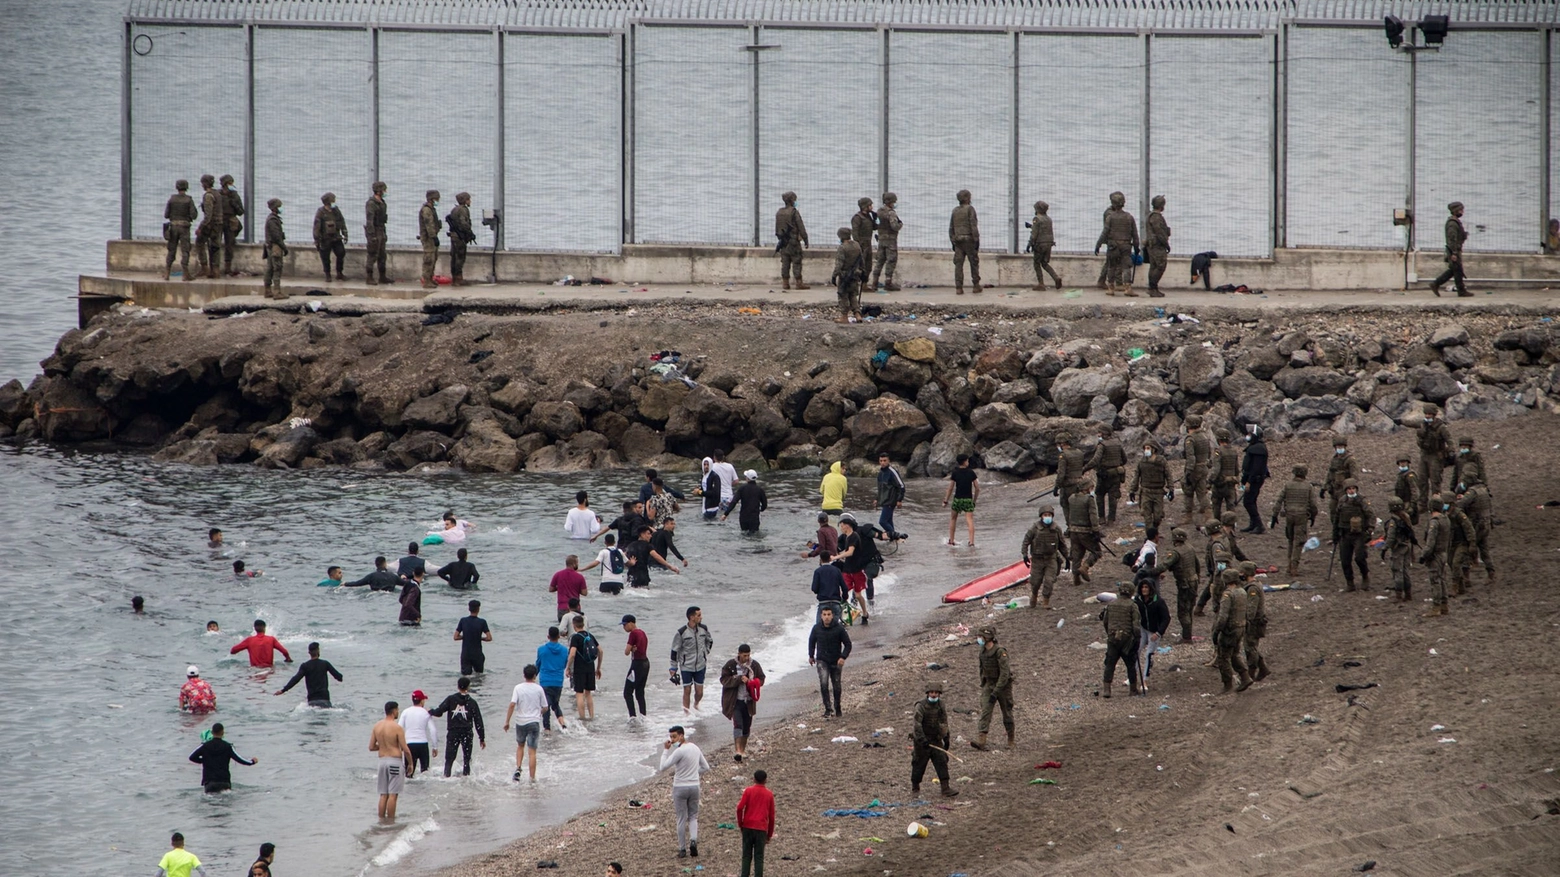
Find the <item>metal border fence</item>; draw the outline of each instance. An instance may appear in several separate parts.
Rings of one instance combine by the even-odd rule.
[[[1414,209],[1422,229],[1405,244],[1435,249],[1447,192],[1494,192],[1516,177],[1521,203],[1499,205],[1502,232],[1469,240],[1472,250],[1532,252],[1560,201],[1554,190],[1553,116],[1560,103],[1560,5],[1552,0],[1404,2],[1397,0],[132,0],[123,21],[121,236],[150,233],[164,176],[152,134],[182,111],[166,95],[138,97],[143,79],[169,75],[152,36],[172,26],[219,36],[242,55],[219,79],[200,79],[200,99],[233,117],[190,152],[189,161],[236,165],[246,204],[263,203],[277,174],[256,146],[267,86],[256,81],[256,48],[310,32],[360,44],[362,60],[338,67],[367,102],[359,155],[332,156],[333,173],[356,167],[356,179],[301,180],[288,191],[335,188],[347,206],[387,172],[399,173],[403,198],[423,154],[404,155],[405,136],[385,123],[387,47],[416,34],[463,34],[474,97],[459,109],[481,128],[479,205],[505,212],[506,203],[578,199],[605,215],[570,233],[539,234],[510,219],[494,235],[494,247],[532,250],[612,252],[632,243],[763,245],[780,189],[809,187],[822,243],[830,226],[821,198],[846,217],[856,198],[897,187],[935,199],[944,218],[963,170],[937,167],[922,180],[912,171],[969,152],[989,230],[984,248],[1018,253],[1029,204],[1061,153],[1088,165],[1087,139],[1042,127],[1043,104],[1069,97],[1041,80],[1047,64],[1081,45],[1061,38],[1109,40],[1121,69],[1108,91],[1125,108],[1106,147],[1121,175],[1097,190],[1054,193],[1050,201],[1089,232],[1059,239],[1059,251],[1087,250],[1093,215],[1111,188],[1123,189],[1142,219],[1153,193],[1175,194],[1178,252],[1217,246],[1227,255],[1264,256],[1286,247],[1402,248],[1402,233],[1348,226],[1323,214],[1322,200],[1337,197],[1389,225],[1394,207]],[[836,63],[829,38],[847,36],[858,66],[876,79],[876,107],[853,106],[872,142],[854,139],[855,167],[833,168],[827,141],[784,142],[772,112],[800,112],[774,95],[775,70]],[[584,171],[550,179],[546,163],[573,149],[568,137],[548,134],[563,110],[527,84],[526,66],[561,70],[594,95],[585,130],[596,147]],[[1378,149],[1358,158],[1372,176],[1361,192],[1333,192],[1326,175],[1353,160],[1316,141],[1314,128],[1341,105],[1369,115]],[[1505,84],[1449,94],[1453,65],[1480,62],[1449,50],[1479,32],[1523,46],[1522,58],[1493,68]],[[1469,100],[1502,103],[1524,128],[1514,147],[1497,129],[1459,151],[1457,131],[1427,130],[1427,121],[1456,119]],[[1391,52],[1380,29],[1386,13],[1414,21],[1430,13],[1451,16],[1447,55]],[[1243,76],[1236,101],[1210,108],[1215,121],[1243,128],[1238,142],[1201,142],[1183,129],[1184,113],[1227,76]],[[732,77],[705,117],[678,106],[675,95],[701,63]],[[915,113],[981,121],[980,142],[918,135]],[[978,58],[957,70],[917,69],[941,44],[970,46]],[[1211,193],[1197,172],[1237,164],[1266,168]],[[943,77],[986,103],[928,102],[925,81]],[[1320,63],[1340,72],[1336,100],[1315,83],[1291,87],[1291,77]],[[710,134],[721,138],[707,168],[680,161],[678,149]],[[1318,34],[1338,35],[1338,57],[1308,57]],[[940,246],[924,226],[906,235],[906,247]],[[772,51],[791,36],[795,47],[817,46],[816,58]],[[731,201],[706,214],[698,205],[712,197]],[[1502,161],[1484,161],[1474,149],[1499,152]],[[829,180],[861,189],[824,192]],[[391,243],[410,243],[396,226]],[[1374,29],[1374,45],[1357,37]],[[919,92],[903,83],[920,76]]]

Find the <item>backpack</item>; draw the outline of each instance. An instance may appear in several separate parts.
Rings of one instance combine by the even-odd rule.
[[[609,550],[609,569],[614,574],[620,575],[626,570],[626,562],[622,551],[616,548],[613,548]]]
[[[587,631],[580,633],[584,638],[584,653],[588,663],[595,664],[599,656],[599,643],[593,635]]]

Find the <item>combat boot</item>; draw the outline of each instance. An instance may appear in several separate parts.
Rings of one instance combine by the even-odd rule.
[[[1140,692],[1138,681],[1135,674],[1129,678],[1129,696],[1138,696]]]
[[[161,273],[161,279],[167,282],[170,278],[171,266],[167,266]]]
[[[1041,608],[1047,610],[1051,609],[1049,597],[1042,597]]]
[[[1164,294],[1156,287],[1150,287],[1148,290],[1148,296],[1154,298],[1163,298]]]
[[[1493,587],[1497,584],[1497,579],[1495,571],[1491,570],[1487,570],[1487,586]]]
[[[1411,586],[1405,585],[1401,593],[1402,602],[1407,603],[1412,602],[1412,597]]]
[[[1015,730],[1012,728],[1007,728],[1007,744],[1010,749],[1015,746]]]
[[[1439,617],[1442,613],[1442,606],[1438,604],[1433,604],[1431,608],[1424,613],[1422,617],[1428,618]]]
[[[1112,696],[1111,690],[1113,683],[1109,682],[1103,682],[1101,690],[1101,697],[1109,700]]]
[[[899,291],[902,287],[891,279],[885,282],[883,289],[886,291]]]
[[[945,783],[942,787],[941,792],[942,796],[950,798],[958,796],[959,792],[949,787]]]
[[[197,279],[196,275],[192,274],[187,265],[182,268],[182,281],[187,282],[192,282]]]
[[[1253,684],[1253,680],[1249,673],[1242,673],[1240,676],[1241,682],[1239,686],[1235,689],[1237,693],[1245,691]]]
[[[1368,571],[1362,570],[1361,575],[1361,584],[1360,591],[1368,591],[1371,589],[1370,584],[1370,579]]]
[[[1271,675],[1264,656],[1260,662],[1258,670],[1253,679],[1253,681],[1260,681]]]
[[[791,288],[795,290],[802,291],[809,290],[811,287],[798,279]]]
[[[1190,625],[1184,625],[1180,637],[1181,642],[1186,643],[1192,642],[1193,638],[1192,629]]]
[[[956,285],[956,295],[964,295],[964,289],[962,285]]]
[[[1234,690],[1233,677],[1227,673],[1220,672],[1221,674],[1223,685],[1221,693],[1224,694],[1229,694]]]
[[[347,279],[342,272],[338,271],[336,274],[336,280],[340,282],[345,282]]]
[[[1033,285],[1031,289],[1035,291],[1043,291],[1045,288],[1044,282],[1040,282]]]
[[[980,733],[977,740],[971,741],[970,746],[979,751],[989,751],[987,744],[987,733]]]
[[[1123,289],[1123,295],[1126,297],[1139,297],[1138,293],[1134,291],[1132,283],[1127,283]]]
[[[788,291],[792,288],[788,277],[782,279],[782,291]]]
[[[1105,280],[1102,279],[1097,282],[1096,287],[1098,289],[1104,290],[1108,288]]]
[[[452,285],[454,286],[463,287],[468,285],[464,278],[463,274],[455,274],[452,279]]]
[[[920,795],[920,784],[916,783],[912,783],[912,795]]]

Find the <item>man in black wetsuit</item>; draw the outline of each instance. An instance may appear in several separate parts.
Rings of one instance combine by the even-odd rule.
[[[375,557],[375,570],[363,578],[352,582],[344,582],[343,587],[353,587],[366,586],[375,591],[394,591],[400,586],[400,577],[387,569],[387,559],[383,556]]]
[[[338,681],[343,681],[342,675],[327,661],[320,658],[320,646],[318,642],[311,642],[308,647],[309,659],[301,664],[295,674],[287,684],[274,695],[281,696],[291,689],[301,680],[305,682],[307,703],[309,707],[330,708],[331,704],[328,685],[331,675]]]
[[[211,729],[211,737],[189,756],[189,761],[202,765],[202,786],[206,793],[213,794],[231,789],[230,761],[249,766],[256,764],[258,759],[246,760],[237,755],[233,747],[223,739],[224,727],[222,723],[215,723]]]
[[[474,564],[468,562],[468,549],[462,548],[457,551],[457,560],[440,568],[436,574],[452,587],[459,590],[476,589],[480,576]]]
[[[470,678],[463,676],[458,680],[458,692],[449,696],[438,706],[430,711],[430,715],[437,717],[448,714],[445,764],[444,775],[450,777],[457,749],[463,752],[463,776],[469,776],[473,737],[473,729],[480,747],[485,749],[485,733],[482,717],[476,701],[469,695]]]

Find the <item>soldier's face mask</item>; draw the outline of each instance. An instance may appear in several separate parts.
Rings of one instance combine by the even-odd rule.
[[[1342,447],[1336,447],[1335,450],[1335,454],[1342,455],[1346,452],[1346,448]]]
[[[1410,467],[1404,464],[1400,464],[1398,468],[1400,472],[1408,472]]]
[[[983,637],[977,637],[976,644],[983,646],[986,642]]]
[[[1217,565],[1217,570],[1221,572],[1225,570],[1227,565],[1223,562],[1219,562]]]
[[[1470,449],[1466,447],[1461,447],[1458,451],[1458,455],[1466,455]]]
[[[1152,450],[1144,448],[1143,453],[1143,457],[1152,457]]]
[[[1349,498],[1356,498],[1358,494],[1356,490],[1350,490],[1345,494]]]
[[[940,702],[940,696],[936,695],[928,695],[926,699],[930,703],[934,704]]]
[[[1054,518],[1050,516],[1045,516],[1041,519],[1043,524],[1048,525],[1052,524]]]

